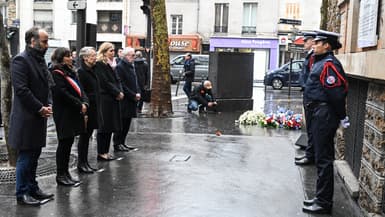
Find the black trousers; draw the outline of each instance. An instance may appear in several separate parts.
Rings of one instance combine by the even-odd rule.
[[[321,105],[314,108],[312,115],[311,132],[312,130],[315,158],[315,162],[317,169],[316,197],[316,203],[325,208],[331,208],[333,203],[334,181],[333,163],[334,159],[334,138],[336,131],[338,127],[339,121],[336,116],[334,110],[328,105]]]
[[[309,108],[308,108],[306,104],[304,104],[304,109],[306,124],[306,129],[308,140],[307,145],[305,151],[305,155],[308,159],[313,160],[314,160],[314,148],[312,140],[313,140],[312,130],[311,129],[312,121],[313,109]]]
[[[112,132],[100,132],[98,129],[97,136],[97,148],[98,154],[105,154],[109,153],[111,137],[112,137]]]
[[[114,145],[125,144],[125,140],[127,135],[129,131],[130,126],[132,118],[130,117],[128,118],[123,118],[122,121],[122,131],[115,133],[114,132],[113,139]]]
[[[69,162],[72,145],[74,141],[74,137],[69,137],[71,138],[59,139],[59,142],[56,153],[57,175],[63,175],[67,173],[68,173]]]
[[[87,129],[87,132],[80,134],[78,144],[78,165],[85,164],[83,163],[88,163],[88,156],[89,142],[91,135],[92,137],[93,129]]]

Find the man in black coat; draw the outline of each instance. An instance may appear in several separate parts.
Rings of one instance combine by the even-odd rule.
[[[143,100],[144,94],[149,94],[150,80],[150,74],[148,65],[145,59],[143,56],[141,51],[136,51],[135,56],[135,63],[134,61],[136,75],[137,75],[138,84],[141,92],[142,97],[139,101],[137,107],[138,112],[141,113],[143,106]]]
[[[123,130],[117,133],[114,133],[113,139],[114,145],[115,150],[122,150],[121,148],[115,148],[123,145],[126,149],[122,151],[129,151],[134,150],[137,148],[128,146],[125,144],[125,140],[128,133],[131,121],[133,117],[136,117],[137,102],[140,100],[141,96],[134,65],[135,51],[132,47],[127,47],[122,51],[123,59],[117,64],[116,71],[120,78],[123,90],[125,96],[121,104],[122,129]]]
[[[11,68],[11,74],[14,96],[10,120],[9,137],[9,144],[18,151],[18,157],[16,167],[16,195],[18,204],[38,206],[52,198],[54,194],[49,194],[45,193],[40,189],[36,180],[36,171],[39,157],[43,148],[46,144],[46,140],[47,118],[51,116],[52,112],[50,93],[50,87],[52,81],[44,57],[44,55],[48,47],[48,33],[42,29],[32,28],[25,33],[26,50],[12,59]]]

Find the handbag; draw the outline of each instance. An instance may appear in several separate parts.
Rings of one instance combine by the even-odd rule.
[[[142,96],[141,96],[143,101],[146,102],[151,102],[151,89],[145,89],[142,94]]]

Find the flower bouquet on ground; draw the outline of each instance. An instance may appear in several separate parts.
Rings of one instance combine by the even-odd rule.
[[[238,120],[240,124],[245,125],[257,125],[261,119],[262,119],[266,116],[265,115],[262,111],[254,111],[250,110],[245,112],[239,117],[239,119]]]
[[[302,123],[302,114],[294,114],[294,112],[286,109],[282,107],[278,107],[277,111],[274,113],[265,114],[261,111],[247,111],[242,114],[237,121],[238,122],[243,125],[260,125],[261,127],[274,128],[294,129],[296,130],[301,129]]]

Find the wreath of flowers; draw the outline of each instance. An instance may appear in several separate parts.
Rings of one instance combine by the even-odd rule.
[[[293,129],[297,130],[301,129],[302,125],[302,114],[294,114],[294,112],[278,106],[278,110],[274,113],[270,113],[266,114],[261,111],[247,111],[242,114],[237,121],[238,122],[243,125],[260,125],[261,127],[272,128],[276,128]]]

